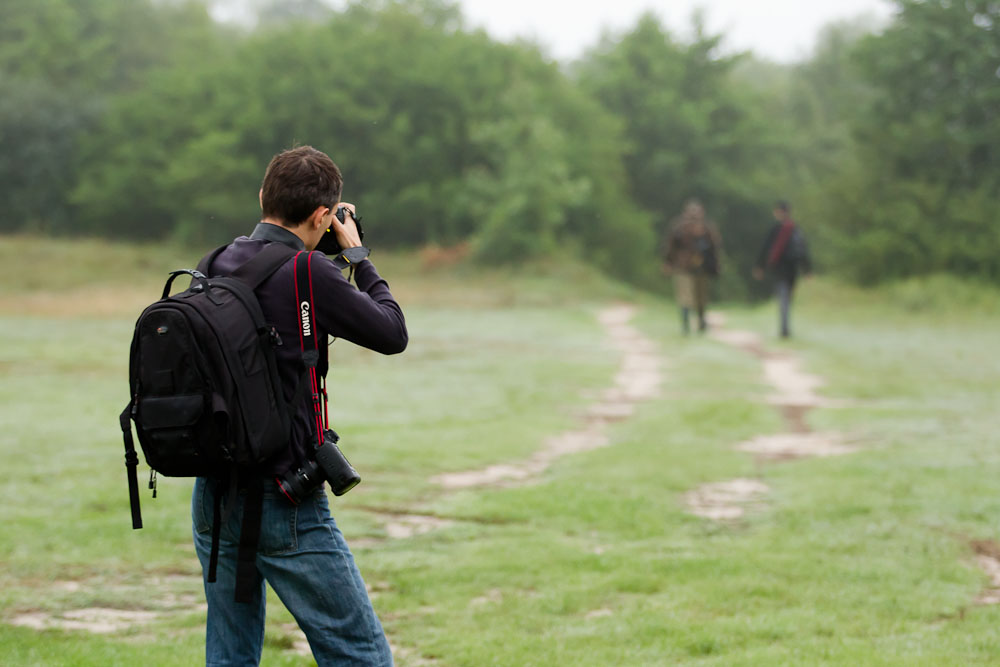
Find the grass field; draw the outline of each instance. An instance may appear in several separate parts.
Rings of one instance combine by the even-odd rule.
[[[422,266],[419,257],[374,255],[407,314],[412,344],[404,356],[385,358],[339,342],[333,346],[332,418],[364,482],[331,505],[364,574],[400,665],[908,665],[991,664],[1000,659],[1000,606],[976,602],[992,585],[976,558],[1000,540],[999,360],[994,351],[1000,319],[1000,293],[938,279],[864,292],[819,279],[802,285],[795,314],[796,339],[775,340],[773,306],[725,308],[729,327],[758,332],[768,348],[795,355],[826,382],[820,392],[843,402],[806,415],[812,429],[843,433],[860,449],[844,456],[769,462],[734,448],[738,442],[784,429],[783,417],[768,403],[759,359],[712,339],[679,337],[673,306],[566,261],[514,271]],[[189,479],[161,479],[157,500],[143,493],[144,530],[131,531],[118,414],[127,399],[127,350],[136,314],[158,294],[167,270],[196,263],[197,255],[183,249],[0,237],[0,449],[6,468],[0,484],[0,665],[192,665],[204,661],[200,573],[190,540]],[[563,457],[528,484],[449,490],[432,481],[436,475],[525,460],[550,436],[578,427],[583,410],[614,381],[620,358],[596,316],[616,301],[639,306],[632,325],[655,342],[664,367],[660,396],[639,404],[633,417],[609,425],[610,446]],[[684,495],[702,484],[739,478],[759,480],[769,490],[737,520],[719,522],[691,515]],[[263,665],[306,665],[290,615],[272,597]],[[393,540],[386,525],[402,516],[430,516],[448,523],[423,534]],[[95,615],[109,632],[92,633]]]

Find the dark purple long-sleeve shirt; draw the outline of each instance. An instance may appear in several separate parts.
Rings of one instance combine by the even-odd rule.
[[[312,262],[313,311],[317,340],[325,342],[328,335],[343,339],[384,354],[398,354],[407,347],[408,335],[402,310],[393,297],[385,280],[381,278],[371,261],[366,260],[354,265],[355,288],[325,256],[315,255]],[[283,344],[275,349],[279,375],[286,400],[292,399],[303,371],[299,335],[298,305],[295,295],[293,264],[290,259],[256,290],[265,320],[276,328]],[[261,222],[250,237],[238,237],[218,256],[210,268],[210,275],[227,275],[257,254],[267,243],[278,242],[298,250],[306,249],[296,234],[276,225]],[[275,457],[274,473],[281,474],[300,462],[308,447],[315,441],[313,407],[307,391],[303,400],[293,408],[291,445],[288,452]]]

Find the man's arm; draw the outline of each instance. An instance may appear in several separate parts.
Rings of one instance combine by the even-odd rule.
[[[752,270],[752,276],[757,280],[762,280],[765,275],[765,268],[770,251],[772,245],[776,239],[777,233],[780,228],[780,224],[771,227],[759,252]]]
[[[778,232],[780,228],[780,224],[771,227],[760,249],[753,268],[763,271],[766,266],[771,247],[775,240]]]
[[[402,310],[392,295],[386,282],[379,275],[371,261],[365,260],[355,265],[354,276],[357,288],[352,285],[334,265],[321,255],[314,255],[313,280],[315,316],[320,328],[329,334],[383,354],[394,354],[402,352],[408,344],[408,334]]]

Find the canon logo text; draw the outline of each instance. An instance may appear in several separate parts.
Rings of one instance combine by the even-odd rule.
[[[310,306],[308,301],[304,301],[300,303],[302,327],[303,335],[307,337],[311,335]]]

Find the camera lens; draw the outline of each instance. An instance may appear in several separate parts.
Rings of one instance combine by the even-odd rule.
[[[323,482],[322,471],[315,461],[308,461],[302,468],[288,471],[283,477],[275,479],[280,491],[294,504],[298,505],[311,495]]]

